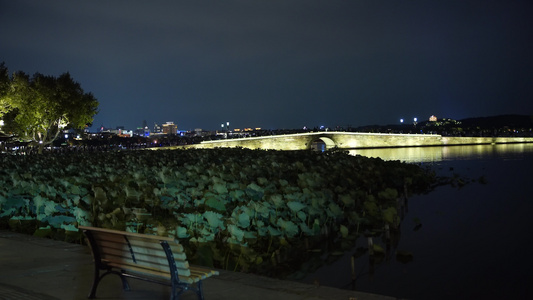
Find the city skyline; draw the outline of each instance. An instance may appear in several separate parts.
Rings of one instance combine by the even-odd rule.
[[[173,121],[180,130],[215,130],[228,120],[233,128],[259,127],[269,129],[313,127],[323,125],[327,127],[398,123],[400,119],[425,119],[432,115],[458,119],[506,114],[533,114],[533,56],[533,20],[533,4],[526,1],[445,1],[441,3],[421,1],[384,1],[380,2],[346,1],[224,1],[180,2],[158,1],[118,1],[73,3],[65,0],[43,3],[23,0],[14,2],[0,1],[0,61],[4,61],[11,72],[20,70],[30,74],[37,72],[55,76],[68,71],[86,92],[92,92],[101,104],[91,128],[124,126],[135,130],[145,120],[149,124]]]

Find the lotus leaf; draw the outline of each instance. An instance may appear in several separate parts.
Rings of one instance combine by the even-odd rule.
[[[189,234],[187,232],[187,228],[179,226],[176,229],[176,234],[178,238],[185,238],[189,237]]]
[[[345,238],[347,237],[349,232],[347,227],[343,225],[341,225],[340,228],[340,232],[342,237]]]
[[[90,213],[78,207],[75,207],[71,209],[72,214],[76,217],[77,222],[81,225],[89,225]]]
[[[279,208],[280,207],[284,204],[282,196],[278,194],[274,194],[270,196],[270,200],[271,200],[275,207]]]
[[[257,226],[257,231],[258,235],[263,237],[266,236],[269,231],[267,227],[259,226]]]
[[[292,210],[290,211],[296,212],[294,213],[298,212],[304,208],[308,206],[307,205],[300,202],[293,201],[289,201],[288,203],[287,201],[287,206]]]
[[[371,246],[374,253],[375,254],[384,254],[385,252],[385,250],[380,245],[373,243],[375,244],[371,244],[373,245]]]
[[[175,187],[171,187],[167,186],[168,187],[164,188],[163,189],[160,193],[156,193],[155,189],[154,188],[154,193],[156,196],[157,197],[158,195],[163,193],[174,197],[180,194],[181,190],[179,188]],[[132,192],[134,191],[129,191]],[[159,191],[158,189],[157,191]],[[128,193],[128,190],[127,191]]]
[[[390,224],[396,224],[397,222],[398,217],[396,208],[394,207],[387,207],[383,212],[383,217],[384,221]]]
[[[298,218],[302,221],[305,222],[307,218],[307,215],[302,211],[298,211],[297,214]]]
[[[48,216],[42,219],[43,222],[48,222],[52,227],[57,228],[61,228],[61,224],[66,224],[75,223],[76,221],[77,220],[73,217],[63,215],[60,215],[56,216]]]
[[[71,224],[61,224],[60,228],[64,229],[66,231],[78,232],[79,231],[77,227],[75,225]]]
[[[45,198],[44,198],[39,195],[35,195],[37,196],[33,197],[33,203],[36,209],[36,213],[39,214],[40,212],[40,208],[44,205],[46,201]]]
[[[380,199],[389,200],[394,200],[398,198],[398,192],[396,189],[392,188],[387,188],[383,191],[378,192],[378,196]]]
[[[249,231],[244,231],[244,238],[249,239],[256,239],[258,234],[257,232]]]
[[[256,184],[253,183],[249,185],[248,186],[245,191],[246,194],[251,200],[256,201],[260,201],[262,198],[264,194],[263,189],[256,185]],[[257,190],[256,187],[260,189],[261,190]],[[250,188],[251,185],[254,188]]]
[[[79,195],[72,195],[71,198],[72,201],[75,206],[78,206],[81,198]]]
[[[203,215],[210,227],[214,229],[215,228],[220,228],[225,231],[225,227],[222,214],[211,211],[205,211]]]
[[[247,212],[243,212],[237,215],[237,217],[236,222],[237,220],[237,225],[242,228],[248,228],[250,225],[250,217]]]
[[[71,187],[70,185],[69,191],[71,194],[80,195],[82,194],[82,192],[81,188],[77,185],[72,185]]]
[[[19,209],[23,207],[24,206],[24,202],[22,196],[14,196],[7,198],[2,198],[4,199],[1,204],[2,204],[2,207],[0,208],[4,209],[5,207]]]
[[[380,211],[377,205],[374,201],[365,201],[364,203],[364,207],[366,211],[371,216],[375,217],[379,215]]]
[[[30,216],[24,216],[20,215],[22,216],[15,216],[11,217],[10,221],[11,220],[32,220],[34,219]]]
[[[63,214],[65,213],[69,213],[70,211],[71,210],[60,205],[56,205],[55,208],[56,212],[59,213]]]
[[[278,229],[274,228],[273,227],[269,225],[267,228],[269,233],[270,233],[271,236],[280,236],[282,233]]]
[[[306,223],[302,222],[299,225],[301,231],[307,235],[310,236],[312,236],[316,233],[308,227]]]
[[[229,194],[232,200],[232,201],[236,201],[241,202],[245,201],[245,192],[242,190],[232,190]]]
[[[348,194],[344,194],[344,195],[339,196],[339,199],[343,202],[346,207],[351,207],[355,205],[355,199]]]
[[[186,213],[188,214],[184,214],[185,219],[184,217],[182,220],[185,224],[185,225],[190,226],[194,225],[202,221],[203,219],[202,215],[195,213]]]
[[[298,228],[294,222],[285,220],[280,218],[279,220],[278,218],[278,225],[285,233],[287,237],[293,237],[298,234],[299,231]]]
[[[343,214],[343,212],[339,206],[335,203],[331,203],[328,205],[328,209],[327,212],[330,217],[337,218],[341,217]]]
[[[105,191],[100,187],[95,187],[93,188],[94,196],[95,201],[102,203],[107,201],[107,196]]]
[[[205,201],[205,205],[206,205],[218,211],[225,212],[226,210],[225,202],[222,201],[214,197],[211,197]]]
[[[302,196],[303,194],[298,191],[299,192],[288,193],[284,195],[285,199],[289,200],[290,201],[298,201],[302,200],[303,197]]]
[[[236,225],[231,224],[229,225],[228,226],[228,230],[229,232],[236,241],[241,242],[243,241],[244,235],[244,231],[237,227]]]
[[[52,201],[45,201],[44,204],[44,211],[45,215],[49,216],[56,212],[56,203]]]
[[[228,189],[229,190],[235,190],[239,189],[240,185],[239,183],[235,182],[228,182],[226,185],[226,186]]]
[[[216,183],[213,185],[213,189],[216,193],[221,194],[226,194],[228,193],[228,189],[226,188],[225,184],[221,183]]]
[[[258,184],[262,186],[266,185],[269,181],[267,178],[263,177],[259,177],[256,179]]]
[[[199,240],[200,242],[204,241],[203,242],[213,241],[215,236],[215,232],[210,231],[210,230],[205,227],[200,231],[201,236]]]
[[[87,195],[81,198],[81,200],[86,204],[91,204],[91,199],[89,195]]]
[[[313,223],[312,231],[316,233],[317,233],[321,231],[321,227],[320,224],[321,224],[319,219],[315,219]]]
[[[16,209],[12,207],[13,208],[6,209],[2,209],[2,212],[0,213],[0,217],[3,217],[10,216],[16,212],[17,211]]]
[[[269,214],[270,214],[271,210],[270,206],[268,202],[259,202],[261,203],[254,202],[253,205],[253,210],[255,211],[256,215],[259,215],[264,218],[268,218]]]

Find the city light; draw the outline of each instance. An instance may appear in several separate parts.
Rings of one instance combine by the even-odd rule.
[[[404,121],[403,117],[401,120],[400,118],[400,123],[403,123]]]

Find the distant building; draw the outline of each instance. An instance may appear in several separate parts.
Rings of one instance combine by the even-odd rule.
[[[172,122],[166,122],[166,123],[162,125],[162,132],[165,134],[169,135],[173,135],[177,134],[177,125]]]
[[[437,121],[437,117],[435,115],[431,115],[429,119],[430,122],[436,122]]]
[[[157,134],[162,133],[162,127],[156,123],[154,123],[153,133]]]
[[[133,137],[133,131],[129,130],[131,131],[125,130],[119,130],[119,132],[117,134],[118,136],[123,137]]]
[[[138,136],[142,136],[146,137],[150,136],[150,131],[148,127],[146,126],[144,127],[139,127],[135,130],[134,134]]]

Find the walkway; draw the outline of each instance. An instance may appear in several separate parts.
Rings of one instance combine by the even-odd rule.
[[[86,299],[92,282],[93,270],[92,259],[89,248],[85,246],[25,235],[4,230],[0,230],[0,299],[51,300],[63,299],[67,300],[78,299]],[[397,298],[319,286],[310,285],[273,279],[249,274],[245,274],[226,271],[220,271],[220,275],[205,280],[204,285],[205,300],[250,300],[302,300],[306,299],[321,300],[393,300]],[[122,292],[119,276],[107,276],[99,286],[97,293],[98,299],[169,299],[169,287],[137,280],[130,280],[132,291]],[[196,299],[195,294],[191,292],[186,292],[181,299],[186,300]]]

